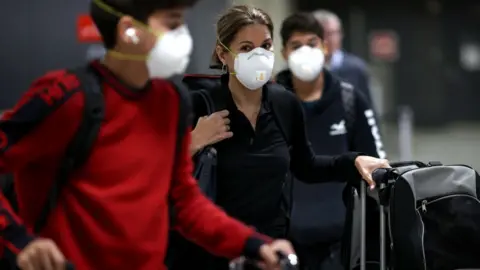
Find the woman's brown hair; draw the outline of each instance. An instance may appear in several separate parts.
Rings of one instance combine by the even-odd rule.
[[[261,24],[267,26],[271,34],[273,34],[274,27],[271,19],[269,15],[261,9],[244,5],[238,5],[230,8],[220,17],[216,24],[216,31],[217,39],[215,48],[213,52],[210,67],[212,68],[221,69],[223,65],[217,55],[216,47],[224,45],[228,48],[238,32],[245,26],[255,24]]]

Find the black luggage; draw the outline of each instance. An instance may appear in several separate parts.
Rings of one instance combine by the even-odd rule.
[[[360,219],[359,226],[352,226],[352,231],[358,231],[352,239],[349,246],[351,251],[348,258],[344,258],[348,264],[345,269],[360,269],[431,270],[480,269],[480,257],[477,252],[480,245],[480,201],[478,197],[480,193],[480,181],[478,173],[473,169],[464,165],[453,165],[445,166],[437,162],[426,164],[419,162],[392,163],[392,169],[383,169],[375,171],[373,176],[378,188],[372,192],[366,190],[365,185],[362,185],[359,203],[354,212],[359,214]],[[371,210],[366,207],[367,198],[378,202],[378,218],[379,230],[374,232],[367,227],[367,213]],[[378,250],[378,257],[367,259],[367,253],[369,249]],[[375,233],[378,235],[376,244],[369,240]]]

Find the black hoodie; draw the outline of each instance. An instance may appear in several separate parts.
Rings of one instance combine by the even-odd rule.
[[[343,106],[341,80],[324,69],[324,87],[321,99],[309,102],[303,102],[306,118],[307,134],[316,155],[337,155],[349,151],[361,152],[372,156],[384,158],[385,155],[373,112],[364,95],[358,91],[354,91],[356,115],[352,130],[354,134],[349,136],[353,137],[352,144],[348,142],[346,132],[346,114]],[[340,241],[343,231],[345,216],[345,207],[341,197],[345,184],[333,178],[331,183],[307,184],[295,180],[293,196],[294,203],[292,215],[291,234],[294,239],[302,244],[331,243]],[[277,77],[277,82],[293,92],[292,74],[288,69],[279,73]]]

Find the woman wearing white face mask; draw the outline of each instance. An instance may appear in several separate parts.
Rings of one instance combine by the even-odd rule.
[[[213,56],[213,65],[225,71],[221,78],[201,77],[186,77],[184,81],[192,88],[201,89],[206,91],[193,91],[192,95],[196,125],[192,133],[191,151],[193,155],[207,145],[213,145],[217,151],[216,188],[216,197],[215,202],[229,214],[255,227],[261,232],[273,237],[285,237],[288,223],[287,214],[282,206],[282,191],[287,175],[290,170],[300,179],[307,182],[322,182],[338,175],[338,179],[348,179],[357,184],[361,181],[360,173],[371,184],[371,172],[377,168],[389,166],[387,161],[352,153],[334,157],[326,156],[315,156],[306,137],[304,119],[301,105],[294,95],[277,84],[270,82],[273,66],[272,38],[273,26],[270,17],[262,10],[246,6],[236,6],[229,9],[217,22],[217,44]],[[200,92],[208,94],[215,108],[215,113],[208,115],[206,101]],[[226,262],[217,261],[215,267],[211,266],[207,269],[226,269]]]
[[[378,157],[384,158],[385,156],[371,108],[363,94],[342,82],[328,70],[323,68],[326,48],[324,41],[324,32],[322,27],[310,13],[298,13],[290,16],[284,20],[280,31],[283,45],[282,52],[288,63],[288,69],[281,72],[277,75],[277,82],[294,92],[300,100],[305,112],[307,134],[315,154],[341,154],[347,151],[355,151]],[[342,197],[346,184],[332,177],[324,182],[313,185],[295,181],[293,194],[294,208],[291,216],[290,237],[294,240],[301,264],[301,269],[319,269],[326,270],[343,269],[339,262],[340,256],[340,243],[343,235],[346,213],[346,208]],[[368,220],[373,222],[372,230],[378,223],[378,213],[374,213]],[[379,239],[374,240],[378,233],[367,238],[377,244]],[[324,211],[329,211],[330,215],[325,215]],[[378,255],[377,251],[371,255]]]

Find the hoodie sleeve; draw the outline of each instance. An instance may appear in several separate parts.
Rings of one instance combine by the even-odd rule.
[[[355,91],[356,99],[356,119],[352,130],[354,133],[352,137],[353,139],[352,145],[349,146],[349,150],[364,153],[368,155],[380,158],[386,158],[386,154],[377,123],[377,118],[373,110],[364,94],[358,91]]]

